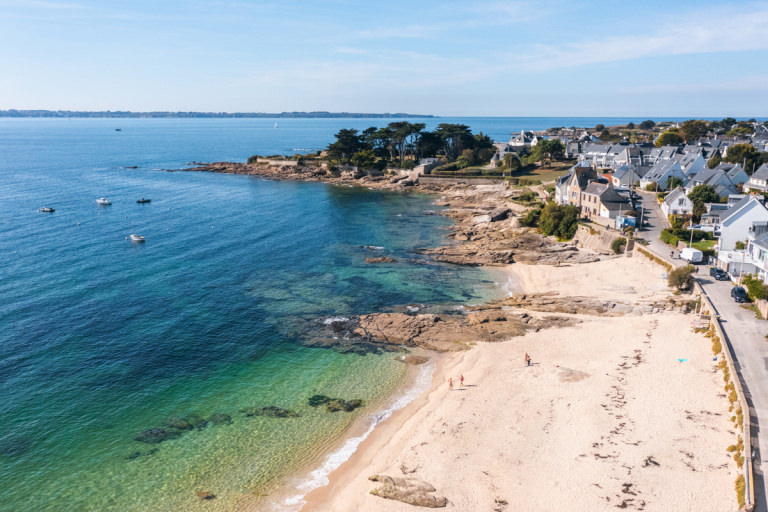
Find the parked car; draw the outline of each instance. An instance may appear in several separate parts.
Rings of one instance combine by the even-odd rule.
[[[732,288],[731,293],[732,298],[738,303],[748,302],[749,300],[748,296],[744,288],[740,286]]]
[[[710,276],[714,277],[717,280],[726,281],[724,280],[729,280],[729,276],[728,276],[727,272],[723,271],[723,270],[716,267],[711,267],[710,270]]]

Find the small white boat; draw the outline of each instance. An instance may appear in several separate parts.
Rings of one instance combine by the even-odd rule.
[[[97,204],[102,206],[111,205],[112,203],[107,199],[103,197],[96,200],[96,202]]]
[[[142,243],[145,242],[145,237],[142,236],[137,234],[130,234],[129,237],[132,242]]]
[[[51,213],[55,212],[55,209],[50,207],[42,207],[38,210],[41,212],[47,213]]]

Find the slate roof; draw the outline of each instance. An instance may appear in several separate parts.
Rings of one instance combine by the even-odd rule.
[[[683,188],[681,187],[677,187],[666,196],[663,203],[670,205],[675,201],[681,197],[687,197]]]
[[[753,173],[752,178],[755,179],[764,180],[768,180],[768,163],[764,163]]]

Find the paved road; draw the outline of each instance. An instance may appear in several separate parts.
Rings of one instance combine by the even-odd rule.
[[[753,449],[753,464],[755,480],[755,494],[756,510],[764,512],[768,509],[766,498],[768,494],[767,483],[764,472],[768,467],[768,342],[765,337],[768,332],[768,320],[757,320],[753,312],[734,302],[730,295],[733,284],[728,281],[718,281],[708,277],[699,277],[698,281],[709,297],[721,319],[722,328],[735,353],[735,364],[742,378],[742,385],[749,404],[752,423]]]
[[[698,281],[709,297],[720,317],[723,330],[735,353],[735,364],[741,376],[741,382],[749,405],[752,424],[753,460],[756,511],[768,512],[767,498],[768,494],[768,478],[764,478],[764,469],[768,469],[768,342],[765,337],[768,332],[768,320],[757,320],[753,312],[745,309],[733,301],[729,294],[734,284],[728,281],[717,281],[708,276],[708,267],[702,264],[699,268]],[[669,259],[671,248],[659,240],[661,230],[668,226],[658,204],[654,193],[639,193],[647,224],[638,231],[638,236],[649,241],[649,248],[675,265],[680,265],[686,263],[678,259]]]

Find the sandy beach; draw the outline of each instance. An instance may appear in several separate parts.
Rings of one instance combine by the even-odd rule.
[[[692,315],[664,311],[642,316],[612,317],[578,315],[578,325],[534,332],[502,342],[477,344],[471,350],[440,356],[431,389],[379,426],[347,463],[331,474],[331,484],[308,494],[304,511],[414,511],[414,506],[370,494],[381,484],[368,480],[373,474],[412,479],[433,485],[433,495],[447,498],[446,509],[463,511],[564,510],[734,510],[737,506],[733,483],[738,472],[726,448],[737,442],[721,380],[711,353],[709,340],[691,329]],[[638,256],[556,268],[514,264],[505,268],[511,285],[527,293],[542,292],[626,300],[665,299],[670,293],[658,267]],[[532,355],[532,366],[525,367],[524,353]],[[454,378],[454,389],[450,391],[447,379]],[[465,386],[459,386],[459,375],[465,376]]]

